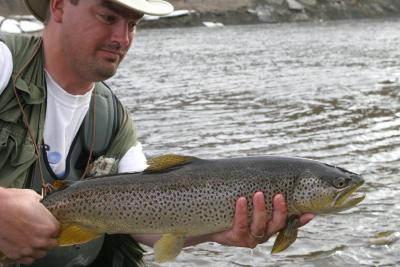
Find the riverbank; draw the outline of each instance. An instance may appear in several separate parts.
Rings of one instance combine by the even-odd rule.
[[[169,0],[178,12],[176,15],[164,18],[153,17],[149,17],[141,23],[141,28],[185,27],[189,26],[214,25],[231,25],[244,24],[267,23],[293,22],[306,21],[319,21],[351,19],[392,17],[400,15],[400,0]],[[0,5],[0,16],[23,15],[27,13],[21,1],[9,0],[4,0]]]
[[[311,21],[373,18],[392,17],[400,15],[400,0],[219,0],[204,0],[200,1],[188,0],[170,0],[177,10],[182,9],[191,11],[184,15],[177,17],[163,18],[145,21],[140,25],[144,28],[174,27],[189,26],[199,26],[204,24],[204,22],[212,22],[227,25],[262,23],[273,23],[288,22]]]

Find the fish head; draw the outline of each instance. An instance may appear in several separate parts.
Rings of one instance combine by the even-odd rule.
[[[333,166],[322,163],[313,168],[309,168],[301,173],[294,189],[292,205],[293,209],[300,213],[310,212],[318,214],[325,213],[330,213],[342,211],[353,207],[362,201],[365,197],[365,193],[357,192],[357,191],[364,182],[362,176],[339,167]]]

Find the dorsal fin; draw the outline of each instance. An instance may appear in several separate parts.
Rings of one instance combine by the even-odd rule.
[[[147,163],[149,167],[143,171],[146,173],[154,173],[165,172],[170,170],[187,164],[198,158],[190,156],[179,155],[173,154],[166,154],[149,159]]]

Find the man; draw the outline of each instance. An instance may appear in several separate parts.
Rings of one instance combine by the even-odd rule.
[[[156,0],[24,0],[28,8],[39,20],[46,22],[42,38],[0,35],[0,113],[0,251],[8,258],[22,264],[37,266],[88,266],[95,261],[104,242],[103,238],[79,246],[57,248],[57,237],[59,233],[59,223],[41,203],[39,192],[46,184],[58,179],[79,179],[88,173],[88,162],[103,156],[114,160],[111,167],[119,172],[142,171],[146,166],[146,160],[138,141],[130,115],[102,82],[114,75],[132,43],[137,25],[144,14],[165,15],[174,10],[168,2]],[[186,246],[208,241],[213,241],[221,244],[254,248],[258,244],[265,242],[273,235],[284,227],[287,213],[283,197],[279,194],[274,199],[274,209],[272,218],[267,218],[263,193],[258,191],[253,198],[255,210],[250,224],[247,219],[247,204],[245,198],[238,198],[233,227],[225,232],[188,238]],[[159,237],[133,235],[136,240],[151,246]],[[312,213],[301,216],[302,226],[312,219]]]

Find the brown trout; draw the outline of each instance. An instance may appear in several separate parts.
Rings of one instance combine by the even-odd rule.
[[[42,202],[62,224],[62,232],[59,238],[59,245],[69,245],[83,243],[107,233],[161,234],[162,238],[154,246],[156,261],[161,262],[173,259],[180,253],[186,237],[222,231],[232,226],[236,200],[242,196],[247,197],[251,219],[252,203],[251,198],[256,191],[264,192],[267,209],[271,216],[273,195],[281,192],[286,199],[289,214],[286,228],[281,231],[275,241],[272,252],[278,252],[287,248],[296,240],[299,223],[299,215],[309,211],[315,214],[337,212],[353,207],[364,199],[365,195],[356,191],[364,182],[361,176],[346,170],[317,161],[299,158],[269,156],[211,160],[207,160],[189,156],[167,155],[149,160],[149,168],[141,173],[122,174],[100,177],[76,182],[64,189],[50,194]]]

